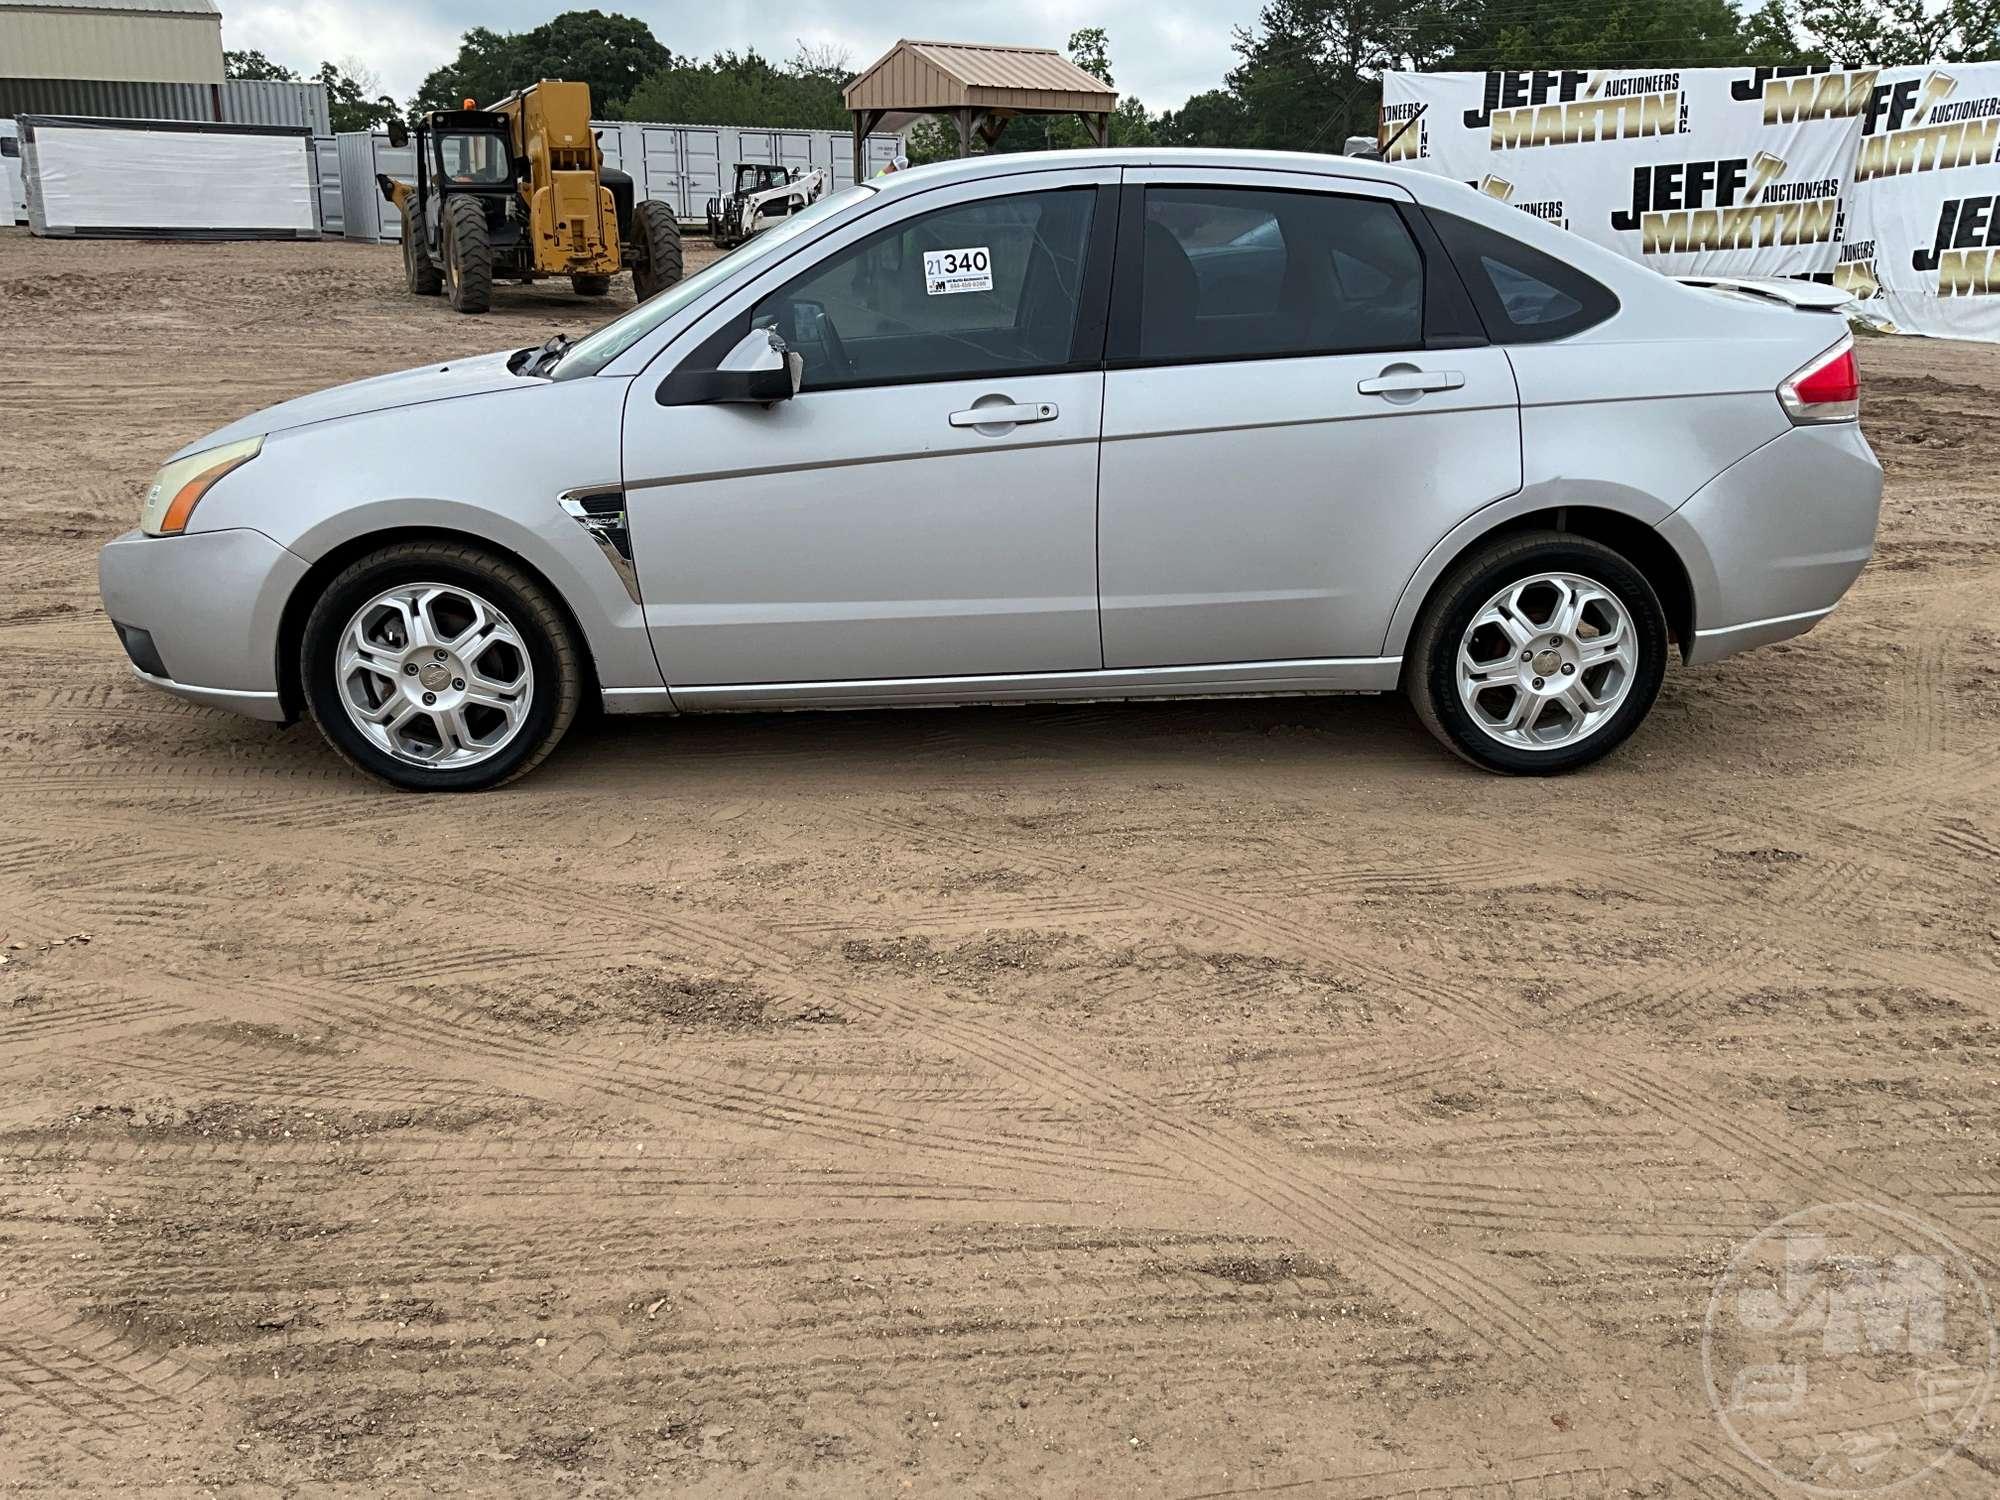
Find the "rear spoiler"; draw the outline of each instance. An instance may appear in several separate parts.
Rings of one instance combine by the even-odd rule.
[[[1669,278],[1682,284],[1810,312],[1844,312],[1852,310],[1855,300],[1851,293],[1822,283],[1779,277],[1683,276]]]

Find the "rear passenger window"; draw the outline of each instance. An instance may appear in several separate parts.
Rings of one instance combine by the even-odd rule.
[[[1575,267],[1486,226],[1433,209],[1428,216],[1463,277],[1492,342],[1518,344],[1559,339],[1600,323],[1619,309],[1613,292]]]
[[[1138,351],[1145,361],[1261,358],[1422,348],[1424,284],[1421,253],[1391,202],[1318,193],[1211,187],[1156,187],[1146,189]]]

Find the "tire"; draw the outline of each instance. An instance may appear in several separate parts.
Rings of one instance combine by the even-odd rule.
[[[633,267],[635,295],[641,303],[677,283],[683,276],[683,247],[677,218],[669,205],[654,199],[636,204],[634,214],[635,261]]]
[[[551,753],[576,718],[585,680],[581,649],[555,596],[521,568],[472,545],[438,541],[413,541],[388,545],[350,564],[326,586],[307,617],[301,640],[299,670],[305,703],[327,741],[348,763],[401,789],[416,791],[477,791],[500,785],[531,770]],[[432,667],[433,649],[408,630],[398,650],[371,642],[385,671],[340,675],[352,630],[373,615],[393,629],[411,617],[398,607],[416,595],[433,636],[456,646],[459,625],[476,620],[484,638],[460,656],[450,651]],[[504,712],[475,701],[481,676],[520,685]],[[491,748],[448,737],[452,713],[471,734],[491,740]],[[417,693],[435,686],[438,718],[418,704]],[[407,727],[399,733],[383,726],[398,715]],[[410,672],[420,662],[440,680]],[[480,608],[476,615],[461,608],[468,598]],[[474,693],[454,693],[472,677]],[[373,717],[377,728],[363,727],[362,717]],[[398,754],[386,741],[407,747]]]
[[[1405,661],[1405,690],[1424,725],[1453,752],[1477,767],[1500,774],[1549,775],[1574,770],[1607,756],[1633,733],[1652,707],[1664,677],[1669,640],[1663,607],[1646,577],[1617,551],[1587,538],[1553,531],[1499,537],[1462,558],[1438,584],[1415,631]]]
[[[609,275],[593,273],[572,273],[570,279],[574,293],[580,297],[597,298],[609,295],[612,279]]]
[[[402,215],[402,239],[407,288],[412,294],[423,296],[436,296],[441,294],[443,283],[441,274],[428,255],[421,216],[413,211],[413,204],[405,204]]]
[[[457,196],[446,200],[442,220],[445,255],[445,285],[449,303],[458,313],[482,314],[490,309],[494,276],[494,257],[482,203],[469,196]]]

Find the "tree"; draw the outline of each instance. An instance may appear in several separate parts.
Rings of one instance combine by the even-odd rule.
[[[401,112],[396,100],[380,92],[380,77],[351,57],[343,64],[323,62],[315,78],[326,88],[332,127],[335,132],[371,130],[384,126]]]
[[[583,82],[590,87],[594,114],[601,118],[619,118],[640,82],[677,64],[677,60],[643,22],[623,15],[592,10],[565,12],[529,32],[505,34],[480,26],[465,32],[456,58],[427,75],[410,107],[413,114],[458,107],[466,97],[488,104],[544,78]]]
[[[1090,27],[1074,31],[1068,39],[1067,50],[1070,60],[1083,71],[1112,86],[1115,82],[1110,68],[1108,35],[1103,27]]]
[[[1252,125],[1244,101],[1229,88],[1215,88],[1189,98],[1180,110],[1163,112],[1154,123],[1156,140],[1161,144],[1175,146],[1240,146],[1247,143]]]
[[[1443,52],[1443,12],[1388,0],[1270,0],[1253,29],[1237,31],[1236,49],[1244,61],[1225,79],[1229,90],[1241,101],[1245,130],[1241,144],[1282,149],[1338,149],[1348,134],[1375,133],[1382,73],[1389,68],[1425,67]]]
[[[1938,61],[1955,62],[1987,61],[2000,58],[2000,0],[1875,0],[1804,0],[1800,7],[1801,28],[1830,61],[1846,66],[1869,64],[1908,66]]]
[[[1439,33],[1451,48],[1450,67],[1475,69],[1508,68],[1672,69],[1739,65],[1746,60],[1744,22],[1729,0],[1610,0],[1586,9],[1564,0],[1479,0],[1446,16]]]
[[[1776,66],[1827,61],[1823,54],[1808,48],[1799,39],[1792,0],[1765,0],[1761,7],[1744,18],[1742,26],[1743,61],[1761,66]]]
[[[290,69],[274,62],[257,50],[225,51],[225,73],[227,78],[264,81],[298,81],[298,75]]]
[[[843,130],[851,123],[840,92],[851,77],[842,54],[803,49],[788,62],[777,66],[753,50],[743,54],[721,53],[705,64],[686,59],[651,75],[633,93],[624,107],[624,118],[707,124]]]

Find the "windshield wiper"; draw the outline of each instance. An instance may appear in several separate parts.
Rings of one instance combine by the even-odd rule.
[[[516,369],[516,373],[525,376],[538,376],[553,370],[572,345],[572,341],[567,335],[555,334],[531,353]]]

